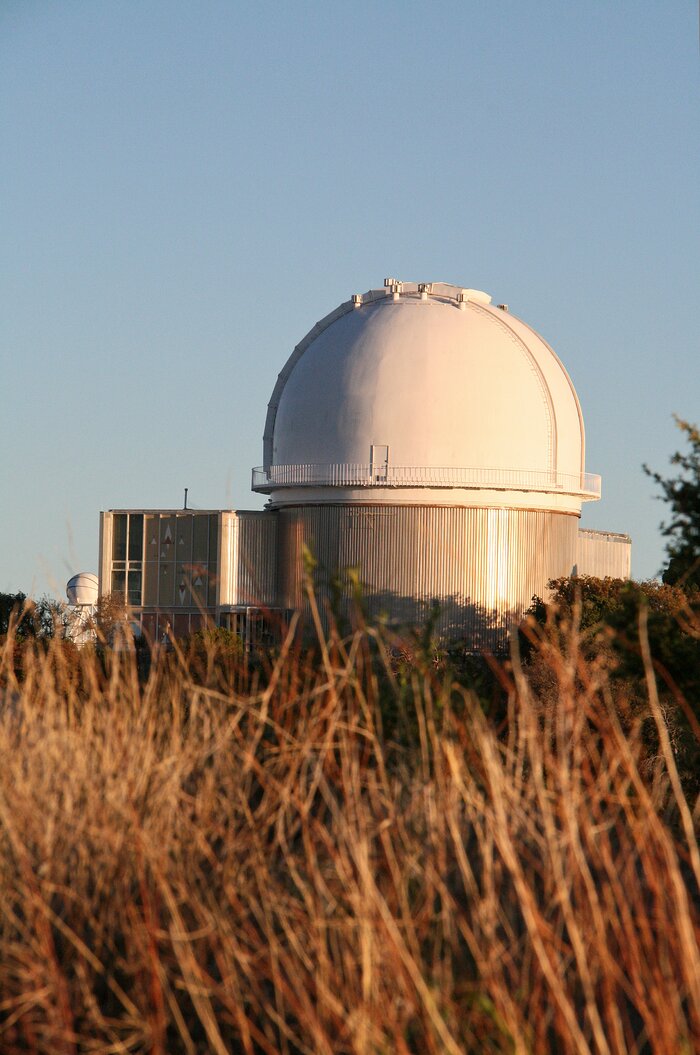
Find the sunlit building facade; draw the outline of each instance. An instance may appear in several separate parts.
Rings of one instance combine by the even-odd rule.
[[[320,321],[294,349],[278,378],[267,410],[262,466],[253,470],[252,490],[269,496],[264,511],[112,510],[101,515],[100,592],[123,596],[147,634],[188,635],[208,620],[242,629],[268,612],[305,611],[309,554],[316,564],[315,585],[323,611],[333,597],[336,609],[349,614],[353,582],[359,582],[369,612],[396,625],[417,624],[437,605],[439,628],[445,636],[465,638],[475,648],[502,648],[509,628],[537,595],[546,596],[548,580],[573,573],[630,576],[630,539],[617,533],[578,531],[582,503],[600,498],[601,478],[586,471],[583,415],[573,384],[559,358],[536,332],[482,292],[441,283],[413,284],[387,279],[383,287],[351,298]]]

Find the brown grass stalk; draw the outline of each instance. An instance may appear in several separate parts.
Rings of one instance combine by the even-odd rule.
[[[584,659],[575,627],[561,647],[544,637],[537,644],[554,696],[538,697],[516,652],[498,676],[509,700],[499,723],[445,670],[419,657],[407,671],[398,670],[390,637],[362,623],[344,640],[335,629],[310,652],[301,647],[294,626],[268,665],[221,666],[214,651],[195,670],[185,650],[154,655],[145,681],[131,652],[68,654],[61,642],[19,647],[11,633],[0,646],[0,1051],[9,1053],[201,1053],[372,1055],[445,1052],[678,1055],[700,1050],[699,859],[692,813],[684,797],[642,627],[648,706],[661,749],[653,767],[648,764],[642,722],[623,721],[604,664]]]

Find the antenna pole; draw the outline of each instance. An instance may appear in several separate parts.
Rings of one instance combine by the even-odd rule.
[[[184,509],[187,509],[188,488],[186,487],[184,490]]]

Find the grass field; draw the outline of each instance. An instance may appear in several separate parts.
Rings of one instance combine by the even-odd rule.
[[[439,663],[423,653],[404,663],[386,634],[363,627],[343,640],[332,636],[307,654],[289,637],[267,666],[211,654],[196,664],[179,652],[155,657],[144,680],[130,651],[76,654],[59,641],[23,645],[20,679],[12,635],[2,644],[0,683],[0,1051],[52,1053],[388,1053],[691,1053],[700,1051],[699,861],[692,804],[683,796],[664,719],[650,672],[645,705],[630,718],[610,687],[605,663],[583,660],[573,632],[562,650],[541,642],[538,660],[550,673],[546,700],[532,690],[515,657],[498,672],[504,706],[491,713]],[[658,753],[650,759],[644,727],[655,726]]]

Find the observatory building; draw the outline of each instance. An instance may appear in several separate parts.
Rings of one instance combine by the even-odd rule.
[[[630,576],[630,541],[627,535],[579,530],[582,503],[601,498],[601,477],[586,472],[583,417],[575,389],[562,363],[542,337],[483,292],[441,283],[417,284],[386,280],[383,288],[350,298],[319,322],[294,349],[280,373],[267,409],[262,466],[253,470],[252,491],[269,496],[264,511],[114,510],[101,514],[100,594],[122,593],[147,632],[186,634],[208,619],[248,633],[269,611],[305,610],[304,580],[309,553],[314,557],[320,602],[334,594],[347,607],[354,583],[360,582],[366,608],[398,625],[418,624],[437,603],[437,625],[445,636],[464,638],[475,648],[500,648],[514,619],[519,618],[535,594],[545,596],[549,579],[574,574]]]
[[[98,577],[93,573],[81,572],[72,576],[69,580],[66,587],[67,606],[65,612],[65,637],[78,645],[86,644],[94,639],[93,621],[97,608],[99,585]]]

